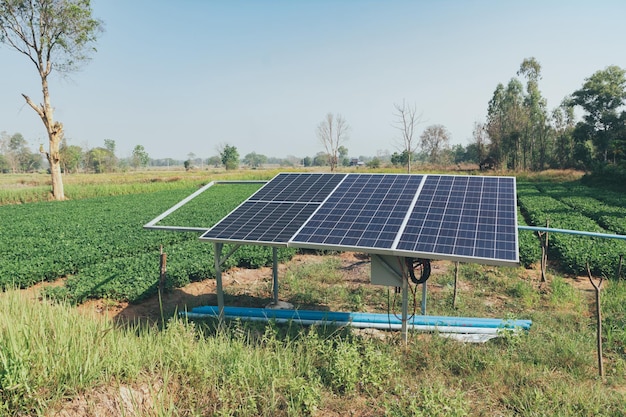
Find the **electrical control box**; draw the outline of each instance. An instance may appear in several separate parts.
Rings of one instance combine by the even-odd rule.
[[[402,283],[403,271],[405,262],[404,261],[405,258],[387,255],[383,255],[371,254],[371,283],[375,285],[379,285],[397,287],[401,287]]]

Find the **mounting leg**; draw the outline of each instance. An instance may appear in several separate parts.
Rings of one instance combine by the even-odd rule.
[[[401,330],[403,342],[408,343],[408,279],[404,278],[402,280],[402,325]]]
[[[426,315],[426,311],[427,291],[427,282],[423,282],[425,283],[422,283],[422,294],[421,311],[421,315]]]
[[[277,249],[276,247],[272,247],[273,263],[273,296],[274,300],[273,301],[275,305],[278,305],[279,299],[279,294],[278,296],[279,291],[278,276],[278,264]]]
[[[220,259],[222,251],[223,245],[222,243],[214,243],[214,258],[215,264],[216,284],[216,288],[219,316],[220,320],[223,319],[224,313],[224,299],[222,277],[221,264]]]

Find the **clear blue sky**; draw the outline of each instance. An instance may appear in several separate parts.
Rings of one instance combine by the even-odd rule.
[[[92,0],[95,16],[106,23],[91,62],[69,78],[51,77],[50,91],[56,119],[64,123],[69,143],[85,147],[103,146],[104,139],[116,140],[118,157],[127,157],[137,144],[143,145],[151,157],[185,159],[190,152],[204,158],[215,155],[218,143],[235,145],[242,156],[253,151],[270,156],[312,156],[323,149],[316,136],[316,126],[328,112],[343,114],[351,128],[347,146],[351,156],[374,155],[380,150],[396,151],[398,132],[392,128],[394,103],[413,102],[424,117],[419,133],[430,124],[442,124],[452,133],[452,143],[468,144],[475,121],[485,121],[488,102],[497,84],[514,78],[523,58],[535,57],[543,67],[539,86],[551,110],[566,96],[582,86],[586,77],[612,64],[626,69],[626,3],[622,1],[486,1],[416,1],[299,0],[284,1],[134,0]],[[42,123],[19,94],[24,93],[40,103],[41,95],[38,75],[30,62],[4,45],[0,47],[0,132],[21,133],[36,148],[47,141]]]

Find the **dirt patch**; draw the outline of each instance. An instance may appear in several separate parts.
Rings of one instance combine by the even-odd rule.
[[[160,296],[156,295],[136,303],[120,302],[104,299],[90,300],[80,305],[77,310],[105,316],[118,322],[129,323],[142,322],[157,323],[177,312],[186,311],[196,306],[217,304],[216,283],[215,279],[205,279],[165,293]],[[224,289],[231,295],[237,297],[238,305],[268,304],[272,299],[273,275],[272,267],[265,267],[257,269],[236,268],[224,272],[222,276]],[[364,254],[343,252],[332,256],[337,256],[340,261],[342,275],[347,285],[359,285],[369,283],[370,269],[369,255]],[[311,254],[298,254],[288,262],[279,264],[278,269],[279,283],[288,268],[293,268],[299,265],[323,261],[323,256]],[[54,283],[41,284],[30,289],[35,296],[40,293],[41,287],[47,285],[62,285],[64,281],[60,280]]]
[[[54,416],[61,417],[67,417],[90,416],[98,417],[127,416],[137,416],[158,414],[155,408],[155,401],[163,390],[163,382],[158,380],[151,383],[151,385],[143,384],[136,386],[121,385],[117,387],[111,386],[99,388],[75,397],[62,404],[60,410],[54,413]]]

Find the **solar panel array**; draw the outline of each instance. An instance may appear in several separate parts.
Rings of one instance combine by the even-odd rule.
[[[382,174],[329,174],[283,173],[278,175],[201,237],[204,240],[227,243],[248,243],[336,250],[347,250],[432,259],[446,259],[496,264],[516,264],[518,260],[515,177]]]

